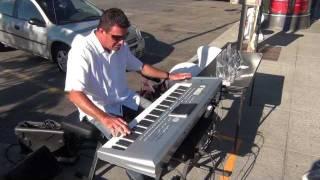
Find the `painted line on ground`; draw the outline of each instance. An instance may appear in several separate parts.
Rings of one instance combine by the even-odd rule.
[[[242,142],[241,138],[240,140],[239,138],[238,141],[236,148],[235,153],[228,153],[227,155],[227,159],[225,163],[223,168],[223,172],[228,172],[232,173],[235,167],[237,158],[237,153],[239,149]],[[222,180],[228,180],[230,179],[230,175],[229,177],[226,173],[221,175],[220,175],[219,179]],[[230,141],[234,141],[234,137],[226,136],[224,135],[220,135],[221,138]]]

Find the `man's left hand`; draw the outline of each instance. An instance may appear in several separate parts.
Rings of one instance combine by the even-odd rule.
[[[169,75],[169,80],[179,80],[190,79],[192,77],[191,73],[172,73],[170,74]]]

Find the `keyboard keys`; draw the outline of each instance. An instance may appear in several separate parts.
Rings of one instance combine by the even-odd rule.
[[[142,133],[147,129],[139,127],[137,127],[137,126],[133,128],[132,131],[140,133]]]
[[[116,144],[127,147],[133,142],[125,140],[120,139],[117,143],[116,141]]]
[[[169,106],[174,103],[170,101],[163,100],[160,104],[161,105]]]
[[[174,101],[173,102],[177,100],[177,98],[172,97],[168,97],[164,100]]]
[[[152,120],[153,121],[157,120],[157,117],[148,115],[144,117],[146,118],[144,119]]]
[[[168,96],[171,96],[177,98],[181,96],[181,94],[173,92]]]
[[[164,111],[168,109],[168,107],[158,105],[156,108]]]
[[[174,92],[177,93],[182,94],[186,91],[182,90],[176,89]]]
[[[149,113],[152,115],[160,116],[161,115],[163,111],[157,110],[153,110]]]
[[[132,132],[128,135],[123,137],[123,138],[128,139],[133,141],[137,139],[138,138],[140,134],[134,133],[136,132]]]
[[[180,89],[185,91],[190,87],[182,86],[178,86],[177,90],[178,89]]]
[[[113,146],[110,148],[120,150],[124,150],[126,149],[118,146]]]
[[[144,120],[143,120],[139,122],[138,125],[146,127],[149,127],[153,122],[148,121]]]

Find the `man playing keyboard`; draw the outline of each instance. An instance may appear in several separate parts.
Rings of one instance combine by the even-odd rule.
[[[152,103],[142,97],[127,87],[126,70],[133,71],[137,71],[146,76],[156,78],[174,80],[181,80],[191,78],[191,73],[180,73],[172,74],[155,68],[147,64],[144,64],[132,54],[125,40],[130,24],[128,19],[121,9],[113,8],[104,11],[97,28],[91,32],[88,36],[80,38],[75,38],[68,55],[67,71],[66,76],[65,89],[68,93],[69,100],[77,106],[80,114],[80,120],[85,119],[94,125],[109,139],[113,136],[130,134],[130,130],[128,127],[128,120],[123,118],[127,114],[131,114],[139,109],[144,109]],[[130,179],[144,179],[143,175],[127,170]]]

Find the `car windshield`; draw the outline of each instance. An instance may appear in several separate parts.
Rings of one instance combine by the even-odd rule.
[[[60,25],[77,22],[94,20],[99,19],[101,15],[101,11],[97,8],[90,2],[85,0],[37,0],[38,3],[46,14],[52,23]]]

